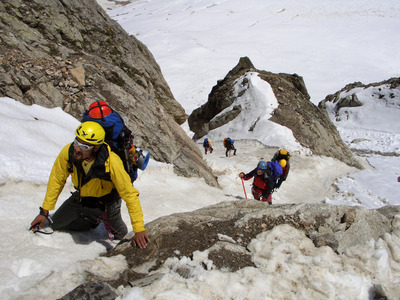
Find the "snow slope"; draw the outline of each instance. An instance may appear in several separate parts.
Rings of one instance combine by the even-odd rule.
[[[188,113],[205,102],[211,89],[238,61],[240,56],[248,56],[257,68],[275,72],[296,73],[303,76],[314,103],[354,81],[371,82],[380,81],[399,75],[399,43],[400,3],[396,0],[378,1],[344,0],[328,1],[260,0],[244,1],[178,0],[173,1],[137,0],[126,6],[109,11],[110,16],[147,45],[159,64],[176,98]],[[10,99],[0,98],[0,105],[0,184],[0,225],[2,229],[0,239],[4,249],[0,254],[0,299],[59,298],[82,282],[86,271],[106,277],[113,277],[127,266],[123,257],[105,258],[98,255],[114,245],[108,239],[103,226],[89,232],[72,234],[59,232],[49,235],[31,234],[27,229],[42,203],[51,166],[62,146],[72,141],[78,121],[60,110],[25,106]],[[398,261],[400,248],[399,217],[394,224],[394,232],[351,254],[338,256],[326,247],[314,248],[310,240],[294,229],[280,226],[260,236],[249,245],[259,269],[248,268],[231,273],[213,269],[206,252],[195,253],[193,259],[169,260],[165,266],[166,275],[163,280],[145,288],[120,289],[121,299],[209,299],[213,298],[254,299],[368,299],[370,289],[378,280],[387,291],[390,299],[395,299],[400,280]],[[175,176],[172,166],[151,160],[145,172],[141,172],[135,185],[139,190],[146,223],[167,214],[189,211],[222,201],[230,201],[244,195],[238,172],[251,170],[259,160],[271,158],[278,145],[286,145],[292,150],[292,167],[288,179],[273,197],[274,203],[328,202],[334,204],[360,205],[373,209],[388,204],[399,205],[400,183],[396,182],[400,171],[399,156],[365,155],[372,168],[358,172],[331,158],[312,156],[304,149],[299,149],[290,132],[283,127],[275,138],[258,132],[249,140],[243,133],[229,131],[227,127],[211,140],[215,152],[205,158],[220,182],[222,189],[209,187],[202,179]],[[371,102],[341,118],[336,124],[344,140],[359,150],[399,153],[398,107]],[[226,158],[220,137],[230,134],[236,141],[238,156]],[[266,94],[271,97],[254,97],[268,105],[275,106],[267,86],[255,84],[254,95]],[[174,271],[182,264],[191,268],[193,277],[185,280]],[[68,181],[56,207],[67,197],[73,186]],[[121,213],[129,225],[129,215],[124,205]],[[371,91],[360,91],[368,102]],[[277,239],[282,247],[272,247]],[[273,126],[265,117],[265,126]],[[98,1],[104,4],[113,4],[105,0]],[[282,272],[274,270],[280,264]],[[203,264],[210,266],[209,270],[204,269]]]

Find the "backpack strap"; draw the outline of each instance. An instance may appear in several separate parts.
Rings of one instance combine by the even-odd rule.
[[[69,149],[68,168],[68,172],[73,173],[73,166],[75,166],[77,171],[78,179],[79,181],[77,189],[80,190],[81,186],[82,186],[92,179],[97,178],[108,181],[111,181],[110,173],[106,171],[104,164],[109,157],[109,153],[106,144],[101,145],[100,149],[97,151],[95,160],[88,174],[86,176],[81,163],[73,158],[73,145],[72,143]]]

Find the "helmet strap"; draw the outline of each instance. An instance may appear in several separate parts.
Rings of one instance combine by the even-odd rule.
[[[98,106],[100,110],[101,115],[101,119],[104,120],[104,116],[100,102],[101,101],[96,101]]]

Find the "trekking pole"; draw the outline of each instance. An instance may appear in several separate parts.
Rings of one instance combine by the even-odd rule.
[[[243,189],[244,191],[245,197],[247,200],[247,196],[246,192],[243,178],[241,178],[242,182]]]

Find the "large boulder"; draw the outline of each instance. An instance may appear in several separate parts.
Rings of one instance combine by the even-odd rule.
[[[304,82],[302,78],[296,74],[291,75],[282,73],[276,74],[261,70],[256,69],[248,57],[242,57],[237,65],[226,75],[224,79],[217,82],[208,96],[208,101],[203,105],[192,112],[188,119],[188,123],[191,130],[195,133],[193,139],[198,139],[204,136],[211,130],[228,123],[241,114],[241,107],[233,107],[231,110],[219,115],[222,111],[232,105],[237,97],[242,96],[240,94],[236,96],[234,92],[234,83],[246,73],[251,72],[257,72],[259,77],[269,83],[278,102],[278,106],[269,120],[288,128],[292,131],[295,138],[302,146],[311,150],[314,154],[327,156],[335,158],[353,167],[363,168],[359,161],[355,159],[350,149],[342,140],[336,128],[326,114],[311,102]],[[246,86],[246,82],[242,82],[240,86]],[[254,120],[254,126],[257,126],[257,120]]]
[[[221,243],[221,236],[231,237],[231,242],[238,246],[246,248],[252,239],[262,232],[269,230],[279,225],[286,224],[301,230],[312,240],[316,246],[329,246],[339,255],[354,247],[361,245],[368,244],[370,239],[376,240],[387,232],[391,232],[391,220],[399,209],[395,207],[384,210],[385,215],[377,210],[370,210],[360,207],[335,206],[324,204],[293,204],[269,206],[264,203],[252,200],[248,201],[223,202],[188,213],[181,213],[159,218],[147,224],[147,231],[151,238],[151,242],[146,250],[141,250],[132,247],[130,243],[122,243],[109,252],[107,256],[122,254],[128,259],[129,270],[116,281],[117,283],[133,274],[139,278],[147,277],[145,266],[152,266],[146,271],[155,270],[169,257],[184,256],[191,257],[196,250],[202,251],[212,248],[220,249],[214,245]],[[219,260],[220,267],[235,270],[253,264],[247,260],[241,264],[222,254],[223,258]]]
[[[357,269],[360,274],[375,274],[375,264],[370,244],[380,239],[385,240],[390,245],[390,234],[396,235],[399,229],[396,223],[400,208],[395,206],[389,206],[375,210],[370,210],[360,207],[333,206],[325,204],[293,204],[269,206],[261,202],[250,200],[240,200],[229,202],[223,202],[191,212],[175,214],[159,218],[147,224],[146,228],[151,240],[147,248],[142,250],[131,246],[130,236],[105,255],[109,257],[119,255],[123,255],[126,259],[128,266],[120,276],[111,280],[105,280],[93,274],[87,274],[87,282],[95,283],[102,280],[110,286],[116,288],[120,286],[136,286],[145,287],[163,278],[163,263],[169,258],[180,259],[184,257],[192,258],[196,251],[207,251],[208,259],[212,260],[215,268],[227,272],[233,272],[246,267],[258,268],[253,256],[253,244],[255,239],[271,232],[275,229],[286,231],[293,230],[303,232],[304,236],[312,242],[315,248],[328,247],[337,260],[342,259],[349,264],[348,269]],[[176,270],[183,278],[190,278],[190,271],[184,268]],[[371,275],[370,279],[379,284],[379,279]],[[281,247],[276,239],[275,247]],[[389,290],[395,287],[384,287]],[[393,249],[394,256],[397,251]]]
[[[105,283],[101,282],[96,282],[94,283],[89,283],[83,284],[77,287],[73,290],[67,294],[57,300],[67,300],[88,299],[115,300],[118,296],[112,289],[110,286]]]
[[[151,152],[152,156],[156,160],[173,164],[178,175],[203,177],[210,185],[219,186],[210,169],[204,162],[200,151],[196,145],[179,126],[184,123],[187,117],[183,108],[174,98],[162,74],[159,66],[146,46],[134,37],[127,34],[116,21],[112,21],[96,1],[86,0],[58,0],[38,1],[5,0],[0,2],[0,97],[9,97],[28,105],[35,104],[50,108],[59,107],[79,119],[89,104],[95,100],[106,100],[116,111],[120,112],[135,135],[135,144]]]

